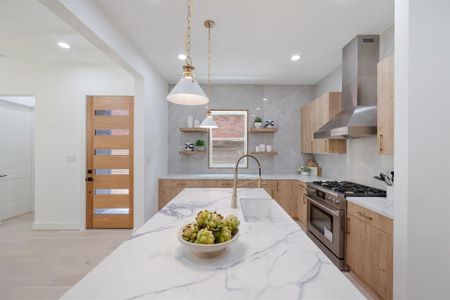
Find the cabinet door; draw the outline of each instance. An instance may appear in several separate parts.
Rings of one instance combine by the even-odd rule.
[[[378,150],[380,154],[393,154],[394,150],[394,57],[392,55],[378,63],[377,68],[377,120],[378,126],[377,130]]]
[[[314,153],[328,153],[328,139],[314,139],[314,132],[319,129],[329,121],[329,94],[327,93],[314,101],[313,116],[314,114],[313,129],[312,136],[314,141],[313,146],[314,144]]]
[[[273,199],[274,199],[276,191],[277,183],[276,181],[262,181],[261,186],[271,197]]]
[[[311,133],[312,129],[312,111],[311,107],[313,105],[309,104],[301,108],[301,152],[304,153],[311,153],[313,152],[313,148],[312,146],[313,142]]]
[[[346,249],[347,263],[350,267],[352,271],[363,277],[367,272],[367,260],[366,262],[367,252],[368,248],[367,241],[366,223],[355,217],[351,215],[348,215],[347,220],[347,240]]]
[[[281,181],[277,181],[277,188],[275,193],[274,198],[278,203],[291,217],[295,217],[296,215],[295,194],[295,187],[290,180],[279,180]]]
[[[347,222],[347,263],[353,272],[357,274],[365,283],[383,299],[392,299],[392,236],[352,215],[348,215]]]
[[[368,272],[366,275],[368,284],[384,299],[391,299],[392,297],[392,243],[392,237],[384,232],[373,226],[367,225],[368,254],[366,258],[368,261]]]

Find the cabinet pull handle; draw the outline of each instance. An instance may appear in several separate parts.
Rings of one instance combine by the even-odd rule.
[[[380,136],[380,150],[379,148],[380,152],[383,152],[383,134],[378,135]]]
[[[373,220],[373,218],[364,214],[365,213],[359,212],[358,211],[359,216],[363,217],[369,220]]]
[[[303,204],[306,205],[306,198],[304,194],[303,199]]]
[[[347,220],[347,227],[346,225],[347,229],[347,234],[350,234],[350,218],[347,217],[346,222]]]

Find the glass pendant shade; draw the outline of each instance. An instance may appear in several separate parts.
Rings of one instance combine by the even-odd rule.
[[[167,96],[167,100],[174,103],[184,105],[203,105],[209,102],[208,98],[196,80],[194,79],[192,71],[194,66],[186,65],[183,67],[184,71],[183,76],[172,90]]]
[[[201,128],[206,128],[211,129],[218,128],[218,126],[214,120],[212,116],[211,112],[208,112],[207,117],[204,119],[200,125]]]

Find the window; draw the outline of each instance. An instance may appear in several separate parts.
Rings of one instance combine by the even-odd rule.
[[[211,110],[212,115],[219,128],[211,129],[209,133],[209,139],[210,143],[209,148],[209,167],[214,168],[234,168],[239,157],[247,153],[247,135],[248,113],[246,110]],[[241,160],[239,167],[241,168],[247,168],[247,157]]]

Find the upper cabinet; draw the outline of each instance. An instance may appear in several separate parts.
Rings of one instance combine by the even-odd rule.
[[[330,139],[314,139],[314,132],[316,131],[338,114],[341,110],[341,92],[329,92],[318,98],[301,108],[301,153],[319,153],[323,154],[330,153],[346,153],[346,140]]]
[[[378,127],[377,131],[378,147],[379,154],[394,154],[394,56],[390,56],[379,62],[377,66],[377,116],[378,120],[377,121]]]

